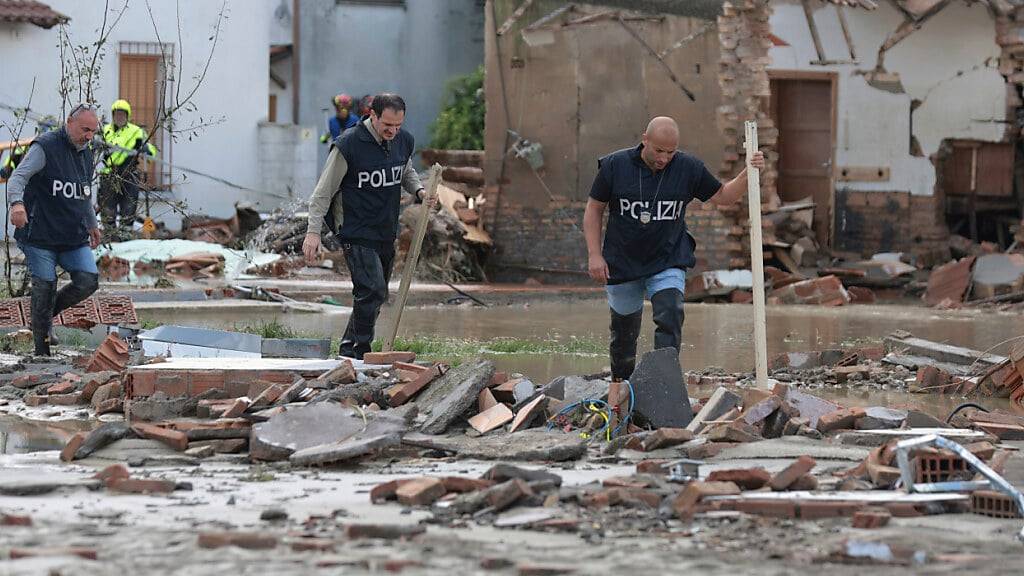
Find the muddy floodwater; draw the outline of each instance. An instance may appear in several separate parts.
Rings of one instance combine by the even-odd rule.
[[[900,306],[853,306],[834,308],[811,306],[780,306],[767,308],[768,356],[786,351],[811,351],[846,345],[877,342],[896,329],[903,329],[923,338],[983,350],[1024,332],[1024,316],[972,311],[937,311],[922,307]],[[500,338],[556,341],[568,346],[574,338],[604,344],[608,337],[608,311],[603,299],[490,307],[432,306],[407,309],[403,314],[400,336],[407,338],[422,337],[460,339],[484,342]],[[749,305],[717,304],[687,304],[681,360],[686,371],[715,366],[731,371],[753,370],[752,309]],[[147,311],[139,315],[144,320],[228,329],[243,325],[276,320],[303,334],[340,336],[348,317],[344,314],[281,313],[256,315],[205,311],[192,313],[183,302],[181,308],[173,311]],[[540,382],[561,374],[597,372],[609,364],[605,355],[555,354],[492,354],[501,369],[520,372]],[[647,305],[640,345],[641,352],[650,349],[654,328]],[[378,335],[391,319],[386,309],[378,325]]]

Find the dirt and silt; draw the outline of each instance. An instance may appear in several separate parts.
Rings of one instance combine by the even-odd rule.
[[[602,441],[592,441],[578,460],[506,462],[559,475],[561,488],[542,490],[506,509],[454,514],[440,502],[430,506],[370,502],[370,490],[386,481],[427,476],[481,478],[496,464],[435,449],[405,444],[347,464],[308,468],[283,462],[251,463],[245,454],[220,454],[198,460],[145,440],[123,441],[70,464],[58,461],[57,452],[71,435],[99,424],[84,408],[27,408],[12,399],[0,409],[15,416],[0,416],[0,513],[31,518],[31,526],[0,527],[0,558],[12,549],[74,548],[95,554],[96,560],[46,555],[0,562],[0,574],[224,574],[404,573],[409,574],[609,574],[642,569],[656,573],[734,574],[861,573],[1019,573],[1022,544],[1015,538],[1022,521],[959,513],[893,517],[887,526],[872,530],[852,529],[849,516],[811,520],[754,515],[732,510],[706,510],[690,520],[679,519],[669,505],[645,506],[632,502],[596,507],[583,496],[636,476],[638,462],[654,459],[673,460],[690,455],[683,445],[647,452],[627,448],[611,454]],[[605,357],[573,341],[603,341],[608,316],[600,300],[571,300],[478,308],[427,306],[405,312],[402,334],[478,343],[499,370],[522,374],[541,385],[562,374],[596,374],[608,363]],[[877,345],[891,330],[904,329],[924,338],[984,350],[1023,333],[1019,315],[888,306],[832,308],[772,306],[768,315],[770,353]],[[700,374],[716,376],[749,368],[753,354],[749,334],[749,308],[741,305],[688,305],[682,363],[686,372],[698,372],[690,397],[707,398],[717,385],[700,384]],[[815,457],[821,490],[839,485],[833,473],[863,462],[873,447],[792,435],[733,446],[703,460],[701,477],[715,470],[758,467],[775,474],[801,455]],[[943,420],[963,397],[906,392],[914,371],[885,370],[838,384],[823,370],[775,372],[811,393],[844,406],[882,406],[919,409]],[[117,462],[126,464],[133,478],[172,480],[179,488],[167,494],[115,494],[90,477],[97,471]],[[326,333],[341,323],[344,315],[295,315],[278,318],[302,333]],[[186,306],[151,320],[230,328],[238,323],[228,315],[190,314]],[[263,544],[203,548],[198,534],[225,531],[263,536]],[[496,353],[486,344],[500,338],[555,342],[538,353]],[[393,534],[364,539],[358,527],[383,524]],[[1022,443],[1003,439],[997,447],[1011,451],[1011,472]],[[648,488],[668,494],[681,488],[658,478]],[[988,408],[1007,409],[1005,399],[971,398]],[[884,546],[857,560],[843,549]],[[497,430],[496,434],[511,446],[523,437]],[[641,350],[649,347],[650,318],[646,318]],[[467,442],[474,440],[457,426],[449,435]]]

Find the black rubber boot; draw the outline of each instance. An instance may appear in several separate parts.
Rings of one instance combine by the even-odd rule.
[[[34,345],[34,352],[36,356],[51,356],[50,343],[50,333],[52,326],[53,313],[57,292],[57,286],[56,281],[43,280],[37,277],[32,277],[31,306],[31,320]]]
[[[635,367],[636,359],[637,340],[640,332],[643,310],[628,315],[621,315],[610,309],[611,321],[610,328],[611,338],[609,347],[612,376],[613,381],[620,381],[630,378]]]
[[[670,347],[680,350],[682,330],[685,317],[683,306],[684,301],[682,292],[674,288],[668,288],[655,293],[651,298],[655,327],[654,350]]]
[[[74,271],[70,273],[71,279],[71,283],[63,287],[57,292],[56,297],[53,316],[56,316],[65,310],[81,302],[93,294],[98,288],[99,275],[86,272]]]

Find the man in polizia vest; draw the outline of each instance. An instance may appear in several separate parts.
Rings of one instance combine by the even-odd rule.
[[[645,296],[651,301],[655,328],[653,347],[680,349],[684,317],[683,304],[686,269],[694,267],[696,243],[687,230],[685,218],[687,204],[695,199],[726,207],[737,202],[747,190],[747,169],[724,184],[709,172],[701,160],[679,149],[679,126],[670,117],[656,117],[650,121],[639,145],[614,152],[600,159],[584,215],[584,233],[589,256],[587,268],[592,279],[606,285],[611,318],[610,362],[613,382],[629,379],[634,369]],[[757,150],[751,157],[751,165],[759,169],[764,168],[764,154]],[[603,244],[601,238],[605,209],[610,212]]]
[[[52,317],[90,296],[98,288],[98,273],[92,249],[99,245],[100,236],[92,203],[92,187],[94,158],[90,143],[98,128],[98,119],[95,109],[88,105],[81,104],[72,109],[63,127],[40,135],[33,141],[24,157],[12,174],[8,184],[10,222],[16,228],[15,238],[26,259],[26,264],[31,275],[31,321],[36,356],[50,356]],[[56,269],[57,264],[70,274],[71,282],[58,291]]]
[[[103,126],[103,141],[109,145],[104,158],[104,167],[101,171],[99,196],[98,200],[106,233],[110,236],[118,225],[129,232],[136,216],[139,192],[138,185],[140,179],[138,169],[138,158],[141,153],[154,157],[157,153],[157,148],[149,142],[147,132],[138,125],[131,123],[131,106],[126,100],[120,99],[112,104],[111,111],[112,122]]]
[[[422,203],[423,186],[411,162],[415,146],[413,136],[402,129],[406,108],[404,100],[395,94],[379,94],[374,99],[370,114],[362,119],[356,127],[346,131],[335,141],[310,202],[308,226],[302,250],[308,263],[316,263],[321,251],[321,231],[324,226],[337,237],[342,246],[353,283],[353,311],[340,344],[340,355],[361,360],[370,349],[380,308],[386,300],[395,252],[394,243],[398,233],[401,194],[403,190]]]

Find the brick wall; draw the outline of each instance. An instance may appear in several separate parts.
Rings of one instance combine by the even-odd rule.
[[[521,281],[531,277],[542,278],[545,283],[577,283],[587,281],[587,253],[583,233],[583,214],[587,203],[560,198],[537,205],[523,205],[516,203],[511,195],[506,194],[502,199],[500,220],[492,219],[488,228],[494,240],[495,247],[491,261],[500,263],[500,268],[488,272],[492,280],[505,281]]]
[[[857,253],[866,258],[877,252],[905,252],[917,255],[923,255],[948,248],[949,231],[944,224],[937,199],[933,196],[913,196],[907,192],[889,192],[836,190],[835,250]]]

